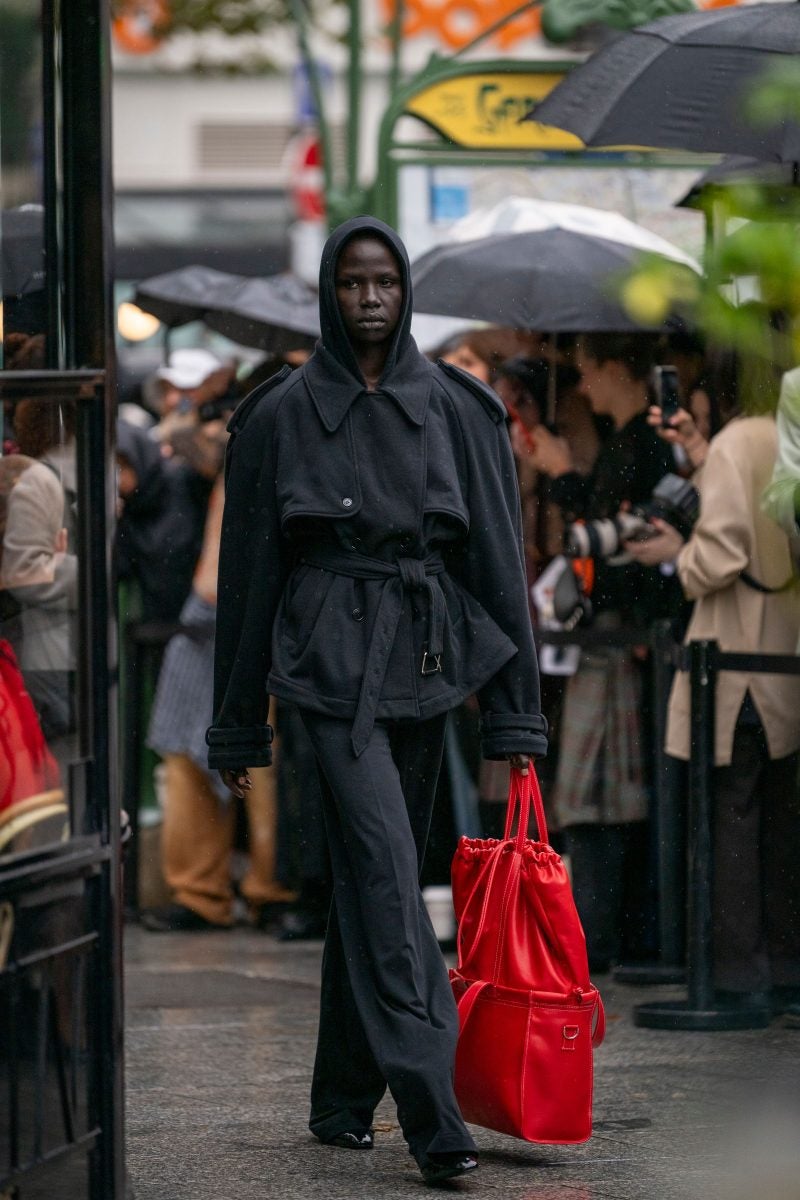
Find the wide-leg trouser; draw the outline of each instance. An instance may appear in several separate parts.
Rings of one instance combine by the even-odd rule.
[[[323,959],[319,1035],[312,1087],[310,1129],[325,1142],[346,1130],[365,1131],[387,1086],[397,1104],[400,1125],[414,1158],[422,1165],[429,1153],[475,1150],[475,1144],[464,1123],[453,1092],[453,1068],[459,1021],[445,965],[420,892],[419,876],[443,749],[445,716],[419,722],[376,723],[370,742],[358,759],[351,750],[351,722],[303,710],[302,717],[317,755],[335,890]]]
[[[765,990],[773,986],[800,987],[800,799],[797,786],[798,754],[771,760],[765,734],[761,726],[741,725],[735,730],[731,765],[715,768],[714,832],[714,981],[717,987],[734,991]]]
[[[235,837],[236,816],[234,803],[221,801],[207,773],[185,754],[165,755],[166,791],[161,847],[163,876],[175,900],[215,924],[228,927],[233,921],[233,892],[231,876],[231,860]],[[252,906],[291,900],[295,897],[275,879],[277,803],[274,775],[264,767],[251,770],[253,787],[246,795],[248,869],[241,883],[241,893]]]

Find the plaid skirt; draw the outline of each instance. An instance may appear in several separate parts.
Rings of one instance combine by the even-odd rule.
[[[567,682],[562,715],[559,758],[551,809],[556,825],[561,828],[577,824],[615,824],[644,820],[648,814],[648,798],[643,769],[643,735],[641,711],[641,680],[630,649],[610,648],[583,652],[577,672]]]
[[[172,753],[187,756],[208,775],[210,783],[221,799],[228,800],[231,796],[216,771],[209,771],[205,733],[213,718],[213,688],[215,608],[192,591],[185,604],[179,618],[185,631],[174,634],[164,654],[150,720],[147,745],[163,757]]]

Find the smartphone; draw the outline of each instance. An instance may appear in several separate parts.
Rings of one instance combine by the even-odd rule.
[[[677,413],[681,405],[677,370],[673,366],[659,365],[653,368],[653,379],[656,401],[661,409],[662,418],[661,419],[662,427],[669,427],[671,418]]]

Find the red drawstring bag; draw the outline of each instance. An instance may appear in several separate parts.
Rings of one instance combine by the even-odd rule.
[[[460,1028],[455,1070],[455,1090],[465,1120],[529,1141],[565,1144],[583,1142],[591,1136],[593,1047],[603,1041],[604,1019],[601,998],[589,979],[585,940],[564,864],[548,843],[545,817],[538,781],[532,766],[528,774],[512,769],[504,840],[460,838],[452,866],[453,898],[458,925],[458,967],[449,973],[459,1012]],[[535,810],[540,840],[526,838],[532,801]],[[516,837],[510,836],[516,808],[520,808]]]
[[[33,704],[28,694],[11,646],[5,639],[0,639],[0,850],[6,849],[14,837],[38,822],[53,817],[63,817],[67,811],[57,764],[45,742]]]

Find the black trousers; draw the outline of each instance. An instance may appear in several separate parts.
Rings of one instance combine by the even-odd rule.
[[[579,824],[567,827],[563,834],[565,847],[571,859],[573,894],[585,933],[591,971],[599,973],[608,970],[611,965],[626,959],[639,960],[647,956],[647,926],[646,907],[648,864],[648,822],[640,821],[617,824]]]
[[[717,987],[734,991],[765,990],[773,986],[800,986],[800,792],[798,788],[798,754],[770,760],[765,733],[759,725],[739,725],[735,730],[731,765],[714,769],[714,980]]]
[[[334,880],[334,894],[323,960],[319,1035],[312,1087],[310,1129],[324,1142],[345,1130],[366,1131],[387,1085],[397,1105],[400,1125],[414,1157],[422,1165],[429,1153],[475,1150],[475,1144],[464,1124],[453,1091],[453,1068],[459,1021],[445,965],[420,892],[419,877],[443,750],[445,715],[421,722],[376,723],[368,746],[357,759],[350,745],[351,722],[306,711],[301,713],[320,766],[324,813]]]

